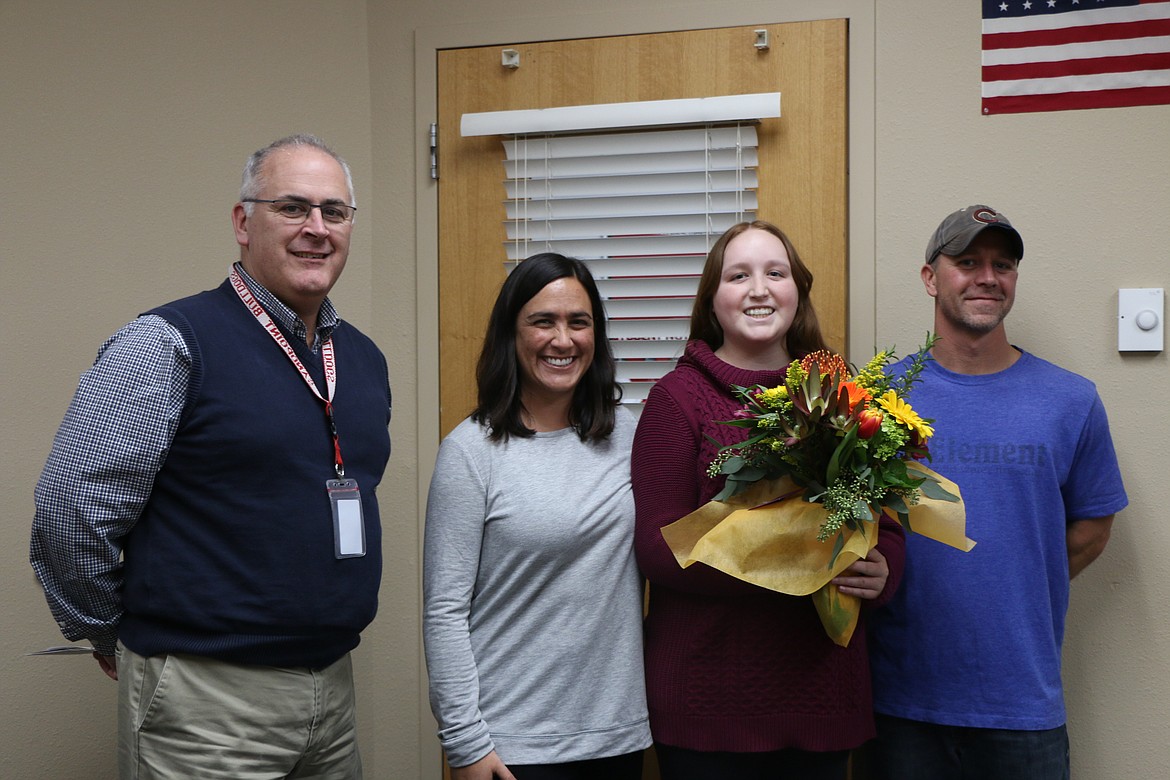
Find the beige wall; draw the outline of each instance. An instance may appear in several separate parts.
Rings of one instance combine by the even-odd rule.
[[[368,778],[437,778],[437,751],[426,701],[418,632],[420,508],[437,442],[434,188],[424,177],[423,130],[433,115],[433,50],[441,47],[844,16],[851,17],[851,335],[854,359],[867,357],[873,344],[913,348],[930,324],[930,306],[916,278],[922,244],[944,212],[981,199],[1007,212],[1026,235],[1028,250],[1009,332],[1014,342],[1094,379],[1109,410],[1131,500],[1102,559],[1074,583],[1065,674],[1077,778],[1160,777],[1170,759],[1160,728],[1170,690],[1170,630],[1163,619],[1170,589],[1159,565],[1170,540],[1160,509],[1170,504],[1163,443],[1170,440],[1170,418],[1159,404],[1168,358],[1116,353],[1116,287],[1170,286],[1170,152],[1168,107],[996,117],[979,116],[979,4],[908,0],[694,3],[665,0],[537,0],[522,5],[492,0],[174,2],[0,0],[0,266],[1,505],[0,758],[5,778],[113,777],[113,685],[85,658],[28,658],[24,652],[62,642],[26,563],[31,490],[77,377],[106,335],[144,308],[216,284],[235,252],[227,217],[245,154],[286,131],[308,130],[326,136],[353,165],[361,211],[349,267],[335,294],[344,315],[368,331],[388,353],[395,393],[394,453],[381,493],[388,533],[380,615],[357,652],[363,746]]]

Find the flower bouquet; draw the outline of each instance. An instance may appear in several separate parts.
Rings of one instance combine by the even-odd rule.
[[[706,505],[661,531],[682,567],[701,561],[745,581],[791,595],[812,595],[825,629],[836,644],[847,646],[861,609],[858,598],[841,594],[830,581],[876,545],[878,520],[884,512],[897,518],[905,528],[968,552],[975,544],[965,536],[965,517],[958,487],[919,462],[929,458],[930,420],[921,418],[906,400],[925,363],[934,341],[929,335],[901,377],[890,377],[885,369],[894,356],[891,349],[879,353],[855,374],[840,356],[821,350],[789,364],[783,386],[732,388],[745,405],[726,424],[748,429],[746,440],[722,449],[707,470],[710,476],[727,475],[725,489]]]

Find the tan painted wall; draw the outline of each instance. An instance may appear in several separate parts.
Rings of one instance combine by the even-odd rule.
[[[1029,247],[1009,332],[1016,343],[1094,379],[1108,407],[1131,498],[1102,560],[1075,582],[1065,657],[1075,776],[1089,780],[1161,776],[1170,758],[1159,728],[1170,688],[1170,632],[1163,619],[1170,586],[1158,573],[1170,530],[1157,510],[1170,504],[1163,451],[1170,423],[1158,400],[1169,373],[1166,356],[1118,356],[1114,323],[1117,286],[1170,286],[1170,156],[1168,107],[984,118],[979,115],[979,5],[912,0],[844,0],[702,4],[669,0],[398,1],[212,0],[203,3],[0,0],[0,286],[5,298],[0,314],[0,507],[0,593],[0,775],[16,778],[113,777],[113,686],[88,658],[25,658],[26,651],[62,642],[26,563],[32,487],[76,380],[105,336],[143,308],[216,284],[236,252],[227,219],[245,154],[281,134],[304,129],[324,135],[353,165],[361,211],[349,265],[335,294],[342,313],[376,338],[389,357],[395,394],[394,453],[381,493],[388,532],[381,612],[356,654],[367,778],[437,778],[437,750],[425,695],[418,629],[420,508],[436,445],[434,193],[423,175],[423,129],[432,117],[434,48],[844,16],[851,17],[851,334],[855,359],[868,357],[871,344],[912,347],[930,325],[930,306],[916,279],[922,244],[945,211],[982,199],[1006,211],[1024,232]]]

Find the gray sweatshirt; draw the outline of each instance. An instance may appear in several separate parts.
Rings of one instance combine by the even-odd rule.
[[[615,756],[650,746],[642,660],[642,588],[633,553],[634,508],[629,477],[630,451],[636,422],[629,410],[619,409],[614,433],[602,444],[583,443],[572,428],[493,444],[482,426],[465,419],[441,444],[428,498],[424,550],[424,636],[432,710],[439,725],[439,738],[452,766],[466,766],[494,749],[505,764],[545,764]]]

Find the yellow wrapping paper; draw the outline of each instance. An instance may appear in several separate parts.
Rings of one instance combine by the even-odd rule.
[[[788,478],[759,482],[725,502],[713,501],[662,529],[662,535],[683,569],[699,561],[739,579],[777,592],[798,596],[811,595],[828,636],[839,646],[848,646],[860,613],[860,599],[840,593],[829,581],[868,553],[877,542],[877,523],[864,523],[861,531],[845,530],[844,546],[830,567],[834,540],[819,542],[816,537],[827,513],[820,504],[803,501],[801,490]],[[965,536],[965,511],[961,500],[954,502],[930,499],[924,495],[909,511],[911,531],[967,552],[976,544]],[[961,493],[955,484],[918,463],[910,462],[907,467],[935,477],[948,492],[958,497]]]

